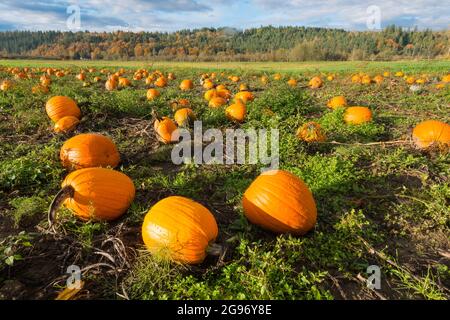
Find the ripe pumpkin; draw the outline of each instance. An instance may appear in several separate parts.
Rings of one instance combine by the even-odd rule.
[[[202,205],[188,198],[177,196],[172,196],[161,200],[154,205],[149,211],[145,217],[142,227],[142,234],[143,240],[148,250],[153,253],[168,256],[170,259],[184,263],[193,264],[197,264],[203,262],[207,254],[208,247],[214,242],[218,235],[218,227],[215,219],[211,212]]]
[[[347,108],[344,114],[344,121],[348,124],[361,124],[369,122],[372,120],[372,113],[369,108],[360,106],[354,106],[356,107],[351,107]]]
[[[325,135],[322,131],[321,127],[318,123],[314,122],[308,122],[298,129],[296,134],[298,138],[306,142],[322,142],[326,140],[326,136]]]
[[[278,73],[273,76],[274,80],[278,81],[282,79],[282,75]]]
[[[382,75],[377,75],[373,78],[373,82],[375,82],[377,84],[382,84],[382,83],[384,79]]]
[[[245,120],[246,112],[246,107],[244,103],[240,101],[237,102],[227,107],[225,111],[226,116],[229,120],[237,122],[242,122]]]
[[[313,228],[316,222],[317,216],[317,211],[315,202],[311,192],[307,186],[300,178],[289,172],[281,170],[272,170],[264,173],[255,179],[245,192],[242,201],[244,212],[249,221],[264,228],[277,233],[290,233],[296,235],[300,235],[304,234]]]
[[[146,94],[147,98],[147,100],[151,100],[150,101],[155,99],[160,96],[160,92],[156,89],[152,89],[154,88],[150,89],[149,89]]]
[[[248,91],[241,91],[235,95],[234,100],[236,102],[243,101],[241,102],[245,103],[249,102],[254,101],[255,97],[254,97],[253,93],[252,93]]]
[[[361,83],[367,85],[372,83],[372,80],[370,76],[368,75],[364,75],[363,77],[362,75],[361,82]]]
[[[239,90],[240,91],[249,91],[249,88],[247,84],[243,83],[241,85],[240,83]]]
[[[414,84],[416,80],[415,77],[411,76],[410,76],[406,78],[406,83],[409,84]]]
[[[446,149],[450,147],[450,125],[446,123],[440,121],[434,120],[428,120],[418,124],[413,130],[412,136],[415,144],[419,149],[425,149],[435,145],[441,148]]]
[[[154,85],[161,88],[167,86],[167,80],[166,78],[161,76],[162,77],[160,77],[156,80],[154,84],[156,84]]]
[[[383,74],[383,76],[387,78],[391,76],[391,73],[389,71],[385,71]]]
[[[55,123],[54,128],[54,132],[59,133],[67,133],[74,130],[79,123],[79,119],[77,117],[71,116],[67,116],[60,119]]]
[[[157,135],[159,141],[163,142],[163,143],[167,144],[178,141],[177,126],[173,120],[167,117],[159,118],[157,116],[154,122],[154,129]]]
[[[222,98],[226,100],[229,100],[231,98],[232,94],[228,89],[217,89],[217,96]]]
[[[174,119],[177,124],[181,127],[190,125],[194,120],[195,122],[196,117],[192,109],[188,108],[181,108],[176,111],[174,115]]]
[[[315,89],[319,88],[323,86],[323,82],[321,78],[317,76],[315,77],[313,77],[309,82],[309,87],[313,89]]]
[[[268,77],[264,75],[265,76],[262,76],[260,80],[263,85],[267,85],[269,83],[269,79]]]
[[[127,87],[131,86],[131,83],[129,79],[128,78],[120,77],[118,81],[118,85],[121,87]]]
[[[32,87],[32,93],[35,94],[44,94],[49,92],[49,88],[46,86],[44,86],[40,84],[37,85]]]
[[[64,143],[60,151],[60,158],[64,167],[68,168],[69,170],[93,167],[116,167],[120,161],[120,155],[113,141],[109,138],[100,134],[92,133],[82,134],[73,137]]]
[[[230,79],[231,81],[236,83],[240,81],[240,77],[236,76],[231,76]]]
[[[117,78],[110,77],[105,83],[105,87],[107,91],[112,91],[116,89],[117,89],[118,83],[116,79]]]
[[[171,72],[167,74],[169,75],[167,76],[168,80],[175,80],[176,79],[176,75],[175,77],[174,73]]]
[[[180,85],[180,89],[183,91],[188,91],[193,89],[194,87],[193,81],[188,79],[184,80],[183,80]]]
[[[209,102],[212,98],[217,97],[217,90],[215,89],[211,89],[207,91],[206,91],[204,95],[205,100],[207,100]]]
[[[62,118],[68,116],[72,116],[80,118],[81,112],[77,105],[75,101],[68,97],[64,96],[54,96],[47,101],[46,106],[46,110],[47,114],[53,122],[56,122]]]
[[[77,79],[81,81],[85,81],[86,77],[85,73],[82,72],[80,73],[76,76]]]
[[[213,97],[209,102],[209,107],[214,108],[219,108],[225,105],[227,102],[224,98],[220,97]]]
[[[41,85],[45,86],[49,86],[51,83],[51,79],[47,76],[44,75],[40,77],[40,81]]]
[[[442,82],[446,83],[450,83],[450,74],[448,74],[442,77]]]
[[[395,76],[398,77],[403,77],[404,75],[405,74],[401,71],[399,71],[395,73]]]
[[[289,79],[287,83],[288,83],[288,85],[292,87],[296,87],[298,83],[296,79],[290,78],[292,79]]]
[[[332,109],[335,109],[348,106],[347,105],[347,102],[345,97],[343,96],[338,96],[334,97],[328,101],[327,106]]]
[[[353,75],[351,79],[351,82],[354,83],[361,83],[362,81],[362,79],[360,75]]]
[[[0,86],[0,90],[5,91],[7,91],[13,87],[13,85],[12,81],[8,80],[4,80],[1,84]]]
[[[74,215],[80,219],[85,221],[90,219],[102,221],[109,221],[117,219],[124,214],[131,204],[135,195],[135,188],[132,180],[126,175],[122,173],[111,169],[101,168],[85,168],[70,173],[64,180],[62,184],[62,188],[55,197],[50,207],[48,217],[50,226],[55,219],[57,210],[62,204],[74,213]]]

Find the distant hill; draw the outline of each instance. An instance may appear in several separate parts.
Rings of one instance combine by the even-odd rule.
[[[450,57],[450,31],[407,30],[394,26],[390,26],[380,32],[355,32],[336,29],[297,27],[277,27],[267,26],[242,31],[228,28],[207,28],[192,30],[181,30],[173,33],[153,32],[141,32],[137,33],[121,31],[111,33],[103,32],[17,31],[0,32],[0,58],[43,58],[62,59],[153,60],[202,61],[295,61],[318,60],[388,60],[418,58],[425,58],[429,59]]]

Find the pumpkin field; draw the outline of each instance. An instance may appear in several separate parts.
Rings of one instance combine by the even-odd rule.
[[[445,300],[450,299],[450,61],[262,63],[173,63],[0,60],[0,299],[226,299],[349,300],[420,299]],[[193,131],[194,121],[201,121],[203,130],[277,129],[279,133],[279,168],[262,173],[263,163],[174,163],[170,155],[179,138],[173,133],[182,128]],[[379,287],[368,286],[369,265],[380,269]],[[81,277],[78,288],[66,287],[71,268],[78,268]]]

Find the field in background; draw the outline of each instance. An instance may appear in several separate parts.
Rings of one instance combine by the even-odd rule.
[[[39,77],[17,81],[12,91],[0,92],[0,298],[54,299],[65,285],[67,266],[73,264],[89,269],[83,275],[84,287],[75,298],[82,299],[450,299],[450,242],[449,238],[450,162],[448,155],[417,151],[410,142],[411,129],[425,119],[435,119],[450,123],[450,86],[438,90],[435,85],[450,69],[450,61],[260,63],[203,63],[75,61],[26,61],[0,60],[0,66],[72,68],[72,73],[59,79],[53,76],[49,94],[31,94],[31,88],[38,83]],[[151,110],[156,109],[161,116],[174,116],[169,101],[187,98],[204,128],[279,128],[281,167],[302,178],[312,190],[318,209],[318,222],[316,228],[303,237],[273,234],[251,224],[244,218],[241,203],[243,193],[260,171],[258,166],[244,165],[174,165],[170,159],[170,146],[160,144],[151,128]],[[45,112],[45,102],[53,95],[66,95],[76,100],[82,111],[83,117],[76,133],[98,132],[113,138],[123,159],[118,169],[132,178],[136,186],[136,199],[124,217],[112,223],[80,222],[69,212],[61,210],[56,234],[48,232],[46,214],[48,206],[67,173],[60,164],[59,150],[69,136],[52,133],[52,124]],[[155,202],[170,195],[182,195],[193,199],[208,207],[217,219],[220,231],[218,242],[228,249],[222,258],[209,257],[199,266],[188,267],[158,259],[145,252],[140,234],[143,217]],[[227,75],[239,75],[255,94],[256,100],[247,106],[247,120],[241,125],[229,123],[222,109],[211,109],[203,97],[204,91],[198,84],[201,71],[227,70],[217,79],[236,93],[239,85],[228,80]],[[142,67],[175,72],[177,79],[161,90],[161,97],[151,102],[146,99],[147,86],[144,81],[132,81],[132,87],[110,92],[104,89],[105,74],[87,73],[89,83],[85,85],[74,77],[82,67],[106,67],[112,72],[123,66],[129,68],[125,76],[132,80],[134,69]],[[374,114],[374,122],[359,126],[349,126],[344,123],[342,110],[333,111],[326,107],[327,101],[336,95],[345,95],[351,105],[368,106]],[[413,93],[403,78],[388,77],[381,85],[351,83],[352,73],[364,71],[374,75],[387,71],[404,71],[407,75],[426,76],[429,81]],[[309,121],[319,122],[331,143],[308,144],[295,137],[296,128]],[[368,290],[365,281],[369,264],[381,267],[381,290]],[[318,73],[337,73],[336,79],[315,90],[306,88],[309,79]],[[272,74],[278,71],[294,76],[299,82],[298,88],[289,88],[287,75],[280,81],[272,80]],[[182,93],[178,87],[181,79],[195,79],[196,89]],[[261,83],[259,76],[266,72],[271,78],[268,84]],[[13,77],[5,71],[0,71],[0,80]],[[404,143],[387,145],[380,142],[399,140]],[[103,78],[98,84],[91,81],[95,75]],[[125,246],[111,246],[107,239]]]
[[[354,61],[344,61],[340,62],[332,61],[310,62],[225,62],[221,63],[213,62],[156,62],[134,61],[83,61],[33,60],[0,60],[0,65],[11,66],[45,67],[49,66],[58,67],[64,67],[68,66],[79,67],[115,67],[138,68],[162,68],[181,69],[189,68],[211,70],[247,70],[290,73],[299,72],[346,72],[375,71],[380,69],[389,70],[402,70],[406,72],[444,72],[450,70],[450,60],[410,61],[382,62]]]

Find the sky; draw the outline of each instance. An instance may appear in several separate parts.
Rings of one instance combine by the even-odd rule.
[[[369,2],[358,0],[229,0],[49,0],[0,0],[0,31],[13,30],[112,31],[117,30],[142,31],[172,31],[208,27],[228,27],[244,29],[266,25],[283,26],[291,25],[316,27],[339,28],[350,30],[375,30],[391,24],[407,27],[423,29],[450,30],[450,0],[376,0]]]

